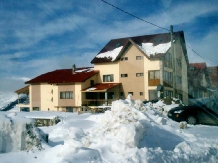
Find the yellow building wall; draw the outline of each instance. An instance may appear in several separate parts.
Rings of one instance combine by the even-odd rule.
[[[75,106],[75,85],[73,84],[65,85],[59,84],[58,87],[58,96],[57,94],[58,98],[58,106],[61,107],[65,107],[70,106],[68,107]],[[70,92],[72,91],[73,93],[73,99],[60,99],[60,92]]]
[[[41,96],[40,101],[41,99],[41,111],[50,111],[54,110],[53,101],[53,85],[49,84],[40,84]]]
[[[107,75],[114,74],[114,82],[117,83],[119,82],[119,66],[118,62],[109,62],[107,63],[99,63],[94,65],[94,69],[96,70],[100,70],[98,77],[98,83],[103,83],[103,75]]]
[[[30,110],[34,109],[32,108],[35,107],[39,107],[41,110],[41,92],[40,85],[30,85]]]
[[[144,93],[145,88],[144,81],[144,61],[145,57],[143,53],[140,51],[139,51],[137,47],[133,45],[131,45],[122,57],[128,57],[128,60],[120,60],[119,63],[119,82],[122,83],[122,92],[124,92],[124,97],[126,98],[129,92],[133,92],[133,94],[132,98],[135,99],[139,99],[144,100],[144,96],[145,92]],[[136,56],[139,56],[143,58],[140,60],[136,60]],[[136,73],[143,73],[143,76],[136,76]],[[129,76],[125,77],[121,77],[121,74],[126,74]],[[143,92],[143,95],[140,95],[140,92]]]
[[[162,73],[161,61],[159,60],[149,60],[149,59],[145,57],[144,62],[144,72],[145,76],[144,74],[145,88],[145,94],[144,98],[147,100],[149,100],[149,90],[156,90],[157,87],[155,86],[149,86],[148,81],[149,77],[149,73],[147,72],[154,70],[159,70],[160,72],[160,79],[163,76]],[[162,82],[162,79],[161,80]]]

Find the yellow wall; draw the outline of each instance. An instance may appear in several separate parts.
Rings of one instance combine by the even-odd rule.
[[[145,97],[143,97],[147,100],[149,100],[149,90],[156,90],[156,86],[149,86],[148,83],[148,71],[155,70],[160,70],[160,75],[162,75],[161,72],[162,74],[162,70],[160,66],[161,63],[160,60],[149,60],[149,59],[145,57],[144,64],[145,65],[144,68],[145,77],[144,75],[145,87]]]
[[[95,70],[100,70],[98,78],[98,83],[103,83],[103,75],[107,75],[114,74],[114,82],[117,83],[119,82],[119,66],[118,62],[109,62],[107,63],[95,64],[94,67]]]
[[[41,92],[40,85],[30,85],[30,106],[31,108],[30,107],[31,111],[33,107],[41,107]]]
[[[41,99],[40,97],[41,103],[41,108],[39,109],[46,111],[53,110],[54,106],[53,108],[53,86],[50,84],[42,84],[40,85],[41,95]]]
[[[142,53],[142,52],[137,49],[136,46],[132,45],[131,45],[126,52],[122,57],[128,57],[128,60],[123,60],[119,61],[119,82],[122,83],[122,90],[124,93],[124,97],[127,97],[128,93],[129,92],[133,92],[133,94],[132,98],[135,99],[144,99],[144,95],[140,96],[140,92],[144,92],[142,93],[145,94],[144,89],[145,89],[144,86],[144,61],[145,57]],[[142,60],[136,60],[136,56],[141,56],[142,58]],[[143,76],[141,76],[137,77],[136,74],[137,73],[143,73]],[[121,74],[126,74],[129,76],[127,77],[121,77]]]

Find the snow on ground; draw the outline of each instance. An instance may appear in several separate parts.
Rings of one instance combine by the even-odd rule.
[[[49,140],[48,144],[42,143],[44,150],[40,151],[25,151],[5,153],[0,154],[0,159],[2,163],[9,163],[13,162],[20,163],[37,163],[41,162],[64,163],[77,162],[75,163],[92,162],[101,162],[105,163],[112,162],[138,163],[157,162],[177,162],[181,163],[190,162],[207,162],[218,163],[218,126],[195,125],[197,126],[187,125],[186,129],[180,129],[178,123],[166,117],[164,113],[157,108],[167,107],[161,102],[154,104],[149,103],[144,106],[140,100],[133,101],[129,98],[126,100],[118,100],[113,102],[111,110],[101,114],[93,114],[87,113],[83,114],[58,112],[18,112],[17,115],[22,116],[36,116],[42,114],[41,116],[59,116],[61,120],[57,125],[48,127],[39,127],[43,132],[49,134]],[[166,106],[169,108],[176,104]],[[6,112],[8,115],[13,113]]]

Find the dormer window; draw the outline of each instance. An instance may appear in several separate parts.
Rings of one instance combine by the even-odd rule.
[[[142,60],[143,58],[143,56],[136,56],[136,60]]]
[[[120,43],[118,43],[114,46],[118,47],[122,44]]]

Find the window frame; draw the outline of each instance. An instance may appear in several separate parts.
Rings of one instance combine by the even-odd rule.
[[[60,99],[73,99],[73,91],[61,91],[60,94]]]
[[[136,77],[139,77],[144,76],[144,73],[136,73]]]
[[[143,60],[143,56],[136,56],[136,60]]]
[[[128,74],[121,74],[121,78],[129,77],[128,76]]]
[[[133,97],[134,93],[132,92],[128,92],[128,94],[132,94]]]
[[[151,86],[158,86],[156,85],[160,84],[160,70],[149,70],[148,73],[148,85]],[[158,72],[158,76],[157,74]]]
[[[119,60],[123,61],[128,60],[128,57],[123,57]]]
[[[114,74],[105,74],[107,75],[103,75],[103,82],[114,82]],[[108,80],[109,78],[107,77],[110,77],[110,80]],[[105,79],[106,79],[106,80],[105,81]]]

